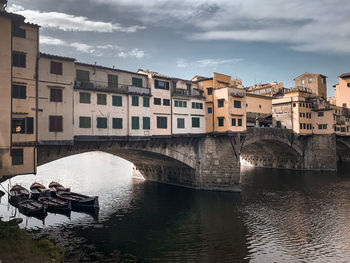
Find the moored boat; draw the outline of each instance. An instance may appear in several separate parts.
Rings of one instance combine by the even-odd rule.
[[[57,182],[53,181],[49,184],[49,188],[52,195],[55,196],[56,194],[56,192],[61,191],[66,192],[70,192],[70,188],[65,188],[64,186]]]
[[[67,212],[71,210],[71,201],[68,201],[56,198],[49,196],[43,196],[38,198],[38,201],[42,202],[47,208],[47,211],[52,212]]]
[[[43,185],[39,183],[35,182],[30,187],[31,193],[31,197],[34,199],[38,199],[40,196],[47,195],[47,194],[49,190]]]
[[[92,197],[72,192],[69,192],[60,191],[56,192],[57,197],[63,200],[70,201],[71,201],[72,208],[91,209],[91,208],[98,209],[99,207],[98,196],[94,196]]]
[[[46,213],[46,208],[45,204],[39,201],[31,199],[26,199],[28,200],[23,200],[18,203],[17,206],[20,212],[25,215],[30,216],[45,216],[47,212]]]
[[[17,203],[23,200],[29,199],[30,193],[28,190],[20,185],[16,184],[10,189],[9,194],[9,198],[10,202],[15,203]]]

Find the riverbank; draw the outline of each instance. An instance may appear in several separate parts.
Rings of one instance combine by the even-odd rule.
[[[4,222],[0,220],[0,262],[4,263],[7,262],[15,263],[18,262],[63,262],[64,258],[64,249],[60,247],[55,245],[50,241],[46,239],[33,240],[29,234],[25,230],[18,228],[18,222],[13,220],[8,222]]]

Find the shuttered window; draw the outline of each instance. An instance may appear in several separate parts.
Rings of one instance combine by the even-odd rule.
[[[80,103],[84,103],[89,104],[91,103],[91,94],[86,92],[81,92],[79,93],[80,97]]]
[[[26,38],[26,30],[21,28],[17,26],[13,26],[12,36],[13,35],[15,37]]]
[[[131,117],[132,121],[132,129],[134,130],[138,130],[139,128],[139,117],[133,116]]]
[[[199,128],[200,126],[200,118],[196,117],[192,117],[192,127],[195,128]]]
[[[107,101],[106,94],[97,94],[97,104],[100,105],[107,105]]]
[[[12,165],[23,165],[23,149],[11,149],[11,150],[10,154],[11,152],[12,161]]]
[[[90,80],[90,73],[89,71],[81,70],[76,70],[76,80],[78,81],[85,82],[89,82]]]
[[[161,105],[161,99],[159,98],[154,98],[154,105]]]
[[[81,116],[79,118],[79,128],[91,128],[91,117],[87,117]]]
[[[167,117],[161,117],[157,116],[157,128],[162,129],[166,129],[167,127]]]
[[[133,77],[132,80],[132,86],[138,87],[142,87],[142,79],[140,78]]]
[[[150,128],[150,117],[143,117],[143,129],[145,130],[149,130]]]
[[[97,117],[97,128],[99,128],[106,129],[107,127],[107,118],[105,117]]]
[[[242,126],[242,119],[240,118],[237,119],[238,123],[238,126]]]
[[[32,117],[28,117],[24,118],[14,118],[12,119],[11,128],[11,132],[15,134],[33,134],[34,130],[34,118]]]
[[[108,88],[118,88],[118,76],[116,75],[108,74]]]
[[[219,127],[223,127],[224,125],[224,118],[223,117],[219,117],[218,120],[218,125]]]
[[[49,132],[62,132],[63,130],[63,117],[61,116],[49,116]]]
[[[58,62],[51,61],[50,66],[50,72],[51,74],[62,75],[63,70],[62,67],[63,69],[62,63]]]
[[[62,102],[62,89],[50,88],[50,101],[53,102]]]
[[[166,106],[170,106],[170,100],[168,99],[163,99],[163,105]]]
[[[112,105],[115,106],[122,106],[122,96],[113,96],[112,99]]]
[[[121,118],[113,118],[112,121],[112,125],[113,129],[121,129],[123,128],[123,124],[121,123],[123,123],[123,119]]]
[[[12,85],[12,96],[13,98],[22,99],[26,99],[26,86],[22,85]]]
[[[158,89],[162,89],[169,90],[169,82],[159,80],[155,80],[155,88]]]
[[[149,107],[149,97],[143,97],[143,107]]]
[[[234,101],[234,108],[241,108],[241,101],[235,100]]]
[[[177,118],[177,128],[182,129],[186,128],[185,127],[185,119],[183,118]]]
[[[139,96],[132,96],[132,106],[139,106]]]
[[[12,55],[12,63],[14,67],[17,67],[26,68],[26,54],[19,52],[13,52]]]

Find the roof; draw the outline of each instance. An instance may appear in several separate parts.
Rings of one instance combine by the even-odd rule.
[[[141,74],[149,74],[153,77],[165,79],[169,80],[173,79],[172,77],[162,74],[161,74],[157,72],[147,70],[139,69],[138,72],[140,71],[145,72]]]
[[[350,77],[350,72],[348,73],[344,73],[339,76],[341,78]]]
[[[77,60],[74,58],[66,57],[55,55],[44,53],[40,52],[40,57],[45,57],[55,59],[66,60],[73,61],[73,62]]]
[[[115,71],[119,72],[123,72],[137,75],[147,76],[146,74],[142,74],[142,73],[135,72],[119,69],[112,68],[98,65],[94,64],[91,64],[79,62],[75,62],[76,65],[91,67],[102,69]]]
[[[293,79],[294,80],[304,75],[309,75],[307,74],[312,75],[320,75],[322,77],[327,78],[327,76],[321,74],[315,73],[306,72],[302,74]]]
[[[274,97],[261,95],[256,94],[248,92],[246,92],[246,96],[255,97],[265,99],[270,99],[270,100],[274,99]]]
[[[5,17],[11,19],[13,21],[17,22],[19,24],[23,24],[28,26],[35,27],[39,28],[40,26],[36,24],[25,22],[25,17],[21,15],[13,13],[5,12],[7,11],[0,11],[0,17]]]

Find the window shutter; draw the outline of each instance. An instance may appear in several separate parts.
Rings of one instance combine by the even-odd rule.
[[[28,134],[33,134],[34,130],[34,118],[32,117],[26,117],[26,124],[25,122],[26,132]]]

